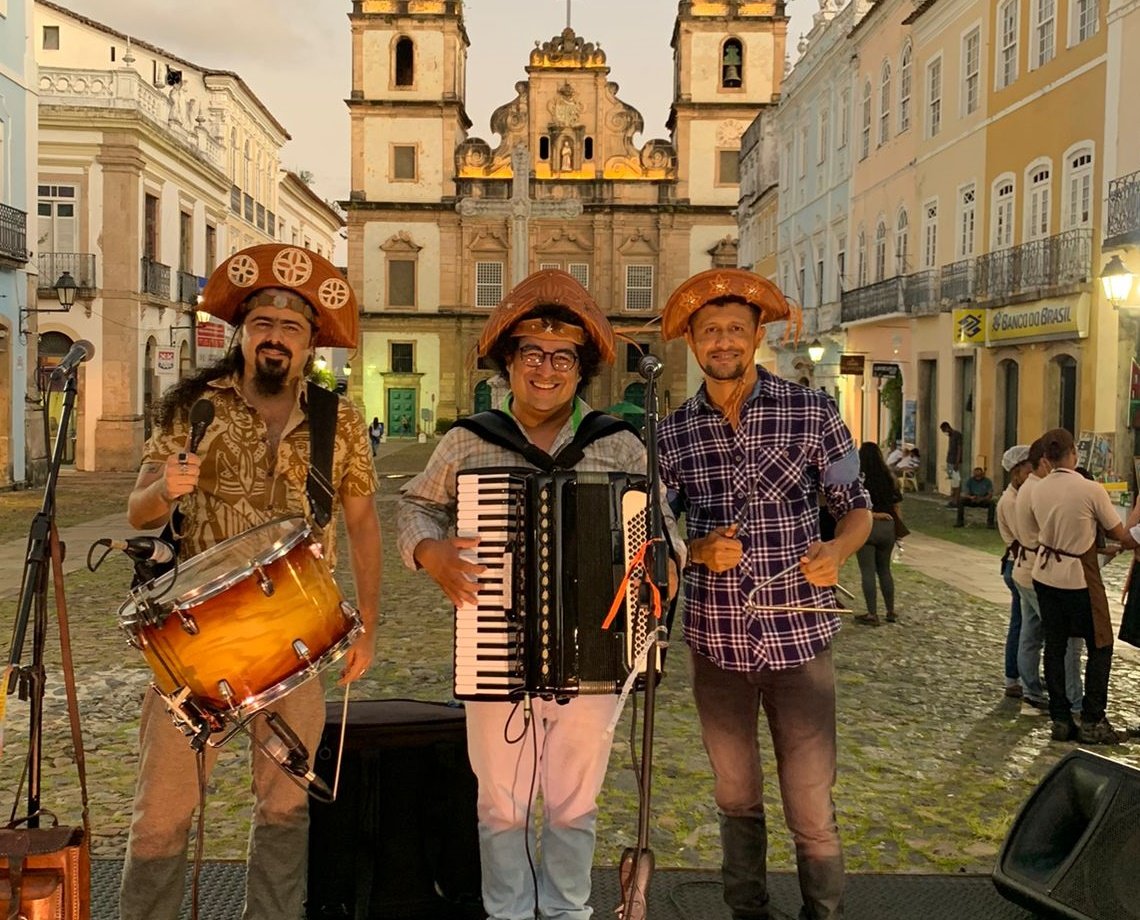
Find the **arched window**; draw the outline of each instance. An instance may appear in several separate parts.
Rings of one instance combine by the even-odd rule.
[[[743,46],[739,39],[731,38],[724,42],[721,53],[721,88],[738,88],[742,87],[743,59]]]
[[[1065,214],[1065,230],[1090,226],[1091,220],[1091,189],[1093,166],[1093,155],[1091,147],[1081,147],[1066,156],[1066,168],[1067,172],[1064,210]]]
[[[908,262],[909,234],[909,219],[906,209],[900,209],[897,217],[895,247],[896,275],[901,276],[907,274]]]
[[[889,135],[891,80],[891,68],[889,62],[884,60],[882,64],[880,78],[880,106],[878,143],[881,145],[887,142]]]
[[[864,159],[869,155],[870,149],[872,117],[872,89],[870,80],[866,80],[863,87],[861,117],[861,145],[860,158]]]
[[[887,242],[887,231],[885,223],[881,218],[876,226],[875,243],[875,282],[882,281],[885,276],[886,250]]]
[[[903,49],[900,61],[900,71],[898,125],[898,132],[901,133],[909,129],[911,113],[911,101],[913,74],[913,56],[912,47],[909,40]]]
[[[1013,225],[1015,181],[1012,176],[998,178],[995,183],[992,198],[993,203],[991,248],[995,250],[1007,248],[1013,245]]]
[[[550,154],[550,140],[548,136],[542,136],[539,140],[539,158],[544,161],[549,160]]]
[[[1046,161],[1031,166],[1027,174],[1027,182],[1026,239],[1030,241],[1047,237],[1050,231],[1050,217],[1051,165]]]
[[[395,86],[400,87],[410,87],[414,85],[414,44],[411,38],[405,36],[398,39],[395,48]]]

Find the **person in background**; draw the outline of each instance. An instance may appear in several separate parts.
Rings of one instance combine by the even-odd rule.
[[[940,424],[940,430],[948,436],[948,443],[945,464],[945,470],[950,483],[950,499],[947,504],[948,507],[956,507],[960,497],[961,478],[960,471],[963,453],[963,437],[961,432],[953,428],[946,420]]]
[[[908,449],[904,449],[904,457],[898,462],[898,469],[899,473],[918,469],[921,461],[919,448],[915,447]]]
[[[886,458],[886,465],[892,473],[897,475],[897,466],[906,454],[907,450],[904,446],[902,441],[898,441],[890,452]]]
[[[872,442],[864,442],[859,449],[859,457],[864,486],[871,498],[872,528],[866,542],[856,553],[860,570],[863,593],[867,609],[866,613],[855,615],[854,621],[862,625],[879,626],[881,622],[877,614],[876,577],[883,595],[886,623],[897,622],[891,559],[896,540],[896,518],[902,497],[895,479],[885,463],[878,445]]]
[[[383,435],[383,425],[377,417],[374,417],[368,429],[369,439],[370,437],[372,455],[375,456]]]
[[[994,499],[992,480],[985,476],[985,470],[981,467],[975,467],[970,478],[966,480],[960,498],[960,507],[984,507],[987,511],[987,526],[993,528],[995,524],[996,503]],[[962,526],[961,511],[958,523],[954,526]]]
[[[1077,451],[1071,432],[1059,427],[1043,434],[1043,453],[1054,469],[1033,491],[1030,510],[1039,528],[1039,547],[1032,574],[1040,607],[1045,637],[1044,666],[1054,741],[1076,740],[1083,744],[1116,744],[1124,740],[1107,719],[1108,686],[1113,650],[1113,627],[1098,562],[1097,525],[1125,549],[1136,549],[1137,543],[1123,526],[1103,486],[1076,473]],[[1086,647],[1086,665],[1080,725],[1074,721],[1066,691],[1065,660],[1071,636],[1083,637]]]
[[[1033,580],[1033,572],[1039,545],[1038,523],[1031,510],[1032,493],[1052,469],[1052,464],[1044,455],[1044,441],[1040,437],[1029,446],[1027,458],[1031,470],[1018,489],[1013,516],[1009,520],[1020,548],[1011,573],[1020,595],[1022,616],[1018,650],[1018,670],[1023,689],[1022,714],[1041,715],[1049,711],[1047,692],[1041,676],[1041,655],[1044,642],[1044,631],[1038,599]],[[1079,714],[1083,694],[1080,670],[1080,640],[1073,638],[1065,662],[1066,694],[1075,714]]]
[[[1030,471],[1028,445],[1017,445],[1008,449],[1003,455],[1001,463],[1004,470],[1009,474],[1010,480],[998,501],[995,514],[998,529],[1006,548],[1001,561],[1001,571],[1003,579],[1011,595],[1010,616],[1005,645],[1004,669],[1005,683],[1005,696],[1020,699],[1023,694],[1023,685],[1018,667],[1018,654],[1022,618],[1020,594],[1012,576],[1014,562],[1021,549],[1016,537],[1015,513],[1017,493]]]
[[[715,779],[714,792],[721,832],[724,899],[734,920],[770,917],[767,877],[767,829],[757,721],[763,712],[771,736],[785,820],[794,840],[803,918],[838,920],[843,914],[845,872],[832,792],[837,772],[835,677],[832,641],[840,626],[833,593],[841,564],[865,541],[871,527],[870,500],[860,483],[858,455],[834,402],[823,393],[776,377],[755,364],[754,355],[768,323],[790,317],[793,311],[781,291],[767,279],[740,269],[713,269],[688,278],[669,298],[661,319],[665,340],[683,336],[705,378],[698,391],[662,421],[659,431],[661,476],[675,508],[686,513],[691,562],[685,570],[684,635],[690,651],[692,685],[702,736]],[[820,541],[818,499],[820,490],[836,523],[833,540]]]

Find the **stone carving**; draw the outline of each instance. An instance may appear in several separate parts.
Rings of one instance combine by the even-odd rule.
[[[549,103],[548,108],[552,117],[552,125],[556,127],[572,127],[580,125],[582,106],[572,86],[568,83],[564,83],[559,89],[557,97]]]
[[[748,125],[741,121],[731,120],[720,123],[717,128],[716,138],[718,146],[729,146],[734,144],[739,145],[742,136]]]
[[[580,67],[601,68],[606,66],[606,57],[599,44],[586,42],[568,26],[560,35],[554,36],[551,40],[540,45],[536,41],[536,48],[530,52],[530,67],[550,67],[576,65]]]

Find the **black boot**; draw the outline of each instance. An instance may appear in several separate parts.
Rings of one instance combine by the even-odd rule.
[[[766,853],[767,845],[765,817],[732,817],[721,814],[719,818],[722,844],[722,871],[725,902],[732,912],[733,920],[769,920],[769,899],[766,882]]]
[[[835,857],[815,860],[797,859],[798,876],[804,904],[800,914],[801,920],[840,920],[844,915],[844,898],[845,878],[843,857],[840,855]]]

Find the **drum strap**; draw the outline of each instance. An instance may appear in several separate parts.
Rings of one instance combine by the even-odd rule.
[[[307,478],[306,488],[312,516],[317,525],[323,529],[331,520],[333,499],[332,472],[336,425],[339,407],[338,394],[310,381],[307,388],[308,419],[310,443],[310,466]]]
[[[620,431],[628,431],[636,435],[636,429],[626,421],[615,418],[599,411],[592,411],[582,419],[572,441],[564,447],[553,457],[527,440],[512,417],[500,410],[488,410],[456,421],[455,425],[473,432],[484,440],[519,454],[536,467],[546,472],[550,472],[556,469],[572,469],[582,460],[585,447],[597,440]]]

